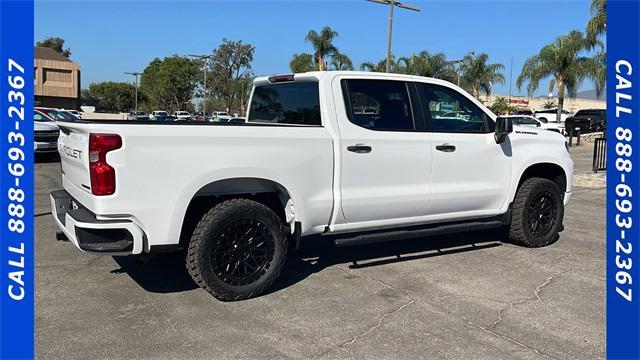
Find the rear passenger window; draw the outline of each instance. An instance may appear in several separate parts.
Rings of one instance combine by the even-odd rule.
[[[250,107],[248,118],[248,122],[273,123],[299,125],[321,125],[318,82],[312,81],[293,82],[276,84],[259,85],[255,87]]]
[[[452,89],[442,86],[427,84],[418,84],[421,89],[421,99],[430,131],[437,132],[464,133],[482,133],[493,132],[495,128],[495,123],[477,106],[465,96]]]
[[[342,83],[349,120],[356,125],[372,130],[389,131],[413,131],[415,128],[407,84],[401,81],[375,80],[343,80]]]

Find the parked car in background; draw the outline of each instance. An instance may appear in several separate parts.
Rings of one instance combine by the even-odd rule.
[[[76,110],[60,109],[59,110],[59,111],[63,111],[69,113],[73,115],[78,119],[82,119],[80,112]]]
[[[173,116],[177,118],[177,120],[190,120],[192,116],[191,115],[189,112],[185,111],[178,111],[174,112]]]
[[[168,112],[164,111],[153,111],[149,116],[150,120],[159,121],[166,121],[169,116],[170,116]]]
[[[49,154],[57,152],[57,142],[59,134],[59,129],[52,118],[38,110],[34,110],[33,121],[34,119],[34,152],[37,154]]]
[[[565,125],[561,123],[553,122],[549,122],[545,123],[536,118],[532,116],[520,115],[513,115],[504,117],[512,119],[513,124],[516,125],[535,127],[548,130],[557,132],[565,136]]]
[[[227,112],[221,111],[214,111],[211,117],[213,122],[228,122],[233,118]]]
[[[571,129],[580,130],[582,133],[594,131],[603,131],[606,127],[606,109],[584,109],[578,111],[574,116],[570,117],[566,120],[566,124],[567,129]]]
[[[127,119],[128,120],[141,121],[150,120],[149,116],[144,112],[142,111],[133,111],[128,114]]]
[[[543,110],[535,111],[534,115],[535,117],[545,123],[550,122],[557,122],[557,109],[547,109]],[[572,113],[566,110],[562,110],[560,122],[564,123],[568,117],[572,116]]]
[[[528,109],[518,109],[513,112],[513,115],[521,115],[532,116],[534,115],[532,110]]]
[[[40,107],[36,107],[35,110],[37,110],[41,113],[49,117],[53,121],[59,121],[57,120],[66,121],[75,121],[79,119],[76,116],[68,112],[55,109],[51,108]]]
[[[199,122],[204,122],[206,118],[206,116],[204,112],[195,112],[192,117],[191,120]]]

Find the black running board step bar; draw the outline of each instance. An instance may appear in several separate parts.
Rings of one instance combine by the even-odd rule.
[[[393,230],[386,232],[378,232],[371,234],[365,234],[347,238],[340,238],[335,240],[334,243],[337,247],[343,247],[370,244],[414,238],[431,236],[449,234],[463,232],[484,230],[497,228],[504,226],[504,222],[497,220],[492,221],[470,222],[447,224],[427,228],[398,230]]]

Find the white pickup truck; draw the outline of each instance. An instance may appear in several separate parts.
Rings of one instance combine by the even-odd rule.
[[[134,121],[58,122],[61,130],[59,141],[64,189],[51,192],[51,202],[55,221],[67,238],[82,251],[106,254],[142,254],[186,250],[186,267],[197,284],[221,300],[238,300],[258,295],[273,283],[282,269],[288,250],[298,248],[302,237],[321,234],[339,247],[446,233],[503,227],[510,241],[528,247],[545,246],[555,241],[562,226],[564,207],[571,197],[573,165],[563,136],[555,132],[512,125],[510,119],[497,118],[484,105],[453,84],[436,79],[392,74],[351,72],[314,72],[301,74],[256,78],[245,123],[175,123]],[[453,110],[459,115],[440,116]]]

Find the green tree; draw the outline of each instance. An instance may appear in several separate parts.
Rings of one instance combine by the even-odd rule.
[[[550,99],[548,100],[546,100],[543,104],[543,108],[546,109],[552,109],[556,107],[557,105],[555,101]]]
[[[82,89],[82,98],[88,100],[97,102],[100,111],[109,112],[128,112],[135,108],[135,86],[129,83],[106,81],[108,82],[95,83],[91,83],[88,89]]]
[[[549,93],[557,86],[558,92],[558,104],[557,121],[560,121],[566,92],[569,97],[575,97],[578,88],[584,78],[592,74],[596,66],[594,59],[583,55],[584,51],[590,48],[592,43],[579,31],[575,30],[567,35],[558,37],[555,42],[542,48],[539,53],[527,59],[517,80],[516,84],[520,89],[525,81],[529,82],[527,89],[530,96],[536,91],[541,80],[550,77]]]
[[[421,51],[420,53],[414,54],[410,57],[401,57],[398,61],[398,72],[406,74],[443,79],[447,81],[454,81],[456,78],[456,73],[453,65],[446,60],[446,57],[443,53],[431,54],[427,51]]]
[[[313,56],[307,53],[302,53],[300,54],[295,54],[289,64],[291,71],[295,73],[302,73],[311,71],[315,70],[315,66]]]
[[[360,70],[364,71],[373,72],[386,72],[386,58],[381,60],[376,63],[372,62],[365,62],[360,65]],[[398,68],[398,64],[396,61],[394,56],[392,54],[390,67],[392,72],[396,72]]]
[[[488,63],[489,56],[485,52],[478,55],[470,53],[465,56],[460,66],[461,76],[461,85],[475,97],[479,98],[480,94],[484,92],[487,96],[491,95],[493,85],[497,83],[505,83],[505,78],[502,72],[505,68],[503,64],[497,63],[492,64]]]
[[[316,69],[322,71],[326,71],[328,67],[326,58],[339,53],[337,47],[333,44],[333,40],[338,37],[338,33],[326,25],[319,33],[314,30],[310,30],[306,36],[305,41],[310,42],[314,49],[314,60]]]
[[[589,77],[594,81],[596,93],[597,98],[600,98],[604,91],[606,87],[606,52],[600,50],[592,59],[588,64],[588,69]]]
[[[501,115],[508,114],[514,110],[513,108],[505,97],[497,97],[494,101],[490,108],[491,111],[498,115]]]
[[[607,20],[606,9],[606,0],[591,0],[591,13],[592,17],[587,24],[587,37],[591,42],[595,42],[596,38],[601,35],[606,34],[606,24]]]
[[[148,108],[155,110],[166,110],[172,112],[178,110],[187,108],[187,105],[192,99],[200,78],[201,73],[197,62],[185,57],[175,55],[161,59],[156,58],[151,61],[149,65],[145,68],[141,77],[140,89],[147,99],[146,104]]]
[[[350,71],[354,69],[353,64],[351,60],[347,55],[339,53],[335,53],[331,58],[331,61],[330,66],[331,70],[342,71]]]
[[[70,48],[63,49],[65,40],[59,37],[46,37],[45,39],[36,43],[36,46],[41,47],[45,47],[50,48],[68,58],[71,54]]]
[[[227,110],[232,111],[236,110],[245,105],[240,103],[243,97],[242,92],[247,91],[253,78],[252,67],[252,62],[254,57],[255,47],[241,41],[234,41],[223,39],[223,41],[213,52],[207,85],[212,91],[213,98],[222,100]]]

